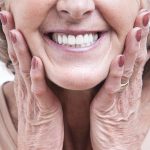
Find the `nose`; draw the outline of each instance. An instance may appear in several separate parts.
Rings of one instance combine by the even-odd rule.
[[[86,17],[87,16],[89,16],[95,9],[95,2],[94,4],[93,0],[58,0],[57,5],[57,10],[60,16],[65,18],[69,20],[69,19],[72,20],[80,20]]]

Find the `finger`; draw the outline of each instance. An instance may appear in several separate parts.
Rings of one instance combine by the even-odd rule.
[[[40,58],[34,56],[32,60],[32,65],[30,73],[31,77],[31,83],[32,81],[31,89],[33,93],[36,98],[39,105],[39,107],[41,110],[42,111],[52,111],[57,107],[58,103],[57,97],[53,94],[53,93],[48,87],[46,83],[45,77],[43,64],[41,60],[40,59]],[[29,108],[31,106],[30,104]]]
[[[140,88],[139,88],[141,84],[142,78],[142,71],[141,74],[137,73],[137,70],[134,68],[138,68],[143,64],[139,64],[137,65],[136,61],[138,57],[139,52],[141,51],[140,46],[142,37],[142,33],[143,29],[136,27],[130,32],[128,36],[125,45],[126,43],[126,47],[124,53],[126,59],[124,67],[124,71],[122,77],[125,81],[123,82],[127,83],[130,79],[129,89],[130,87],[130,92],[127,93],[129,98],[125,101],[123,101],[123,98],[127,96],[126,93],[123,93],[122,96],[124,97],[120,98],[120,105],[118,105],[124,114],[127,114],[128,109],[125,109],[132,105],[133,107],[133,99],[137,98],[141,94],[140,92]],[[137,89],[139,90],[135,90],[135,88]],[[136,102],[135,104],[137,104]],[[133,94],[130,94],[131,93]],[[127,107],[124,107],[125,106]]]
[[[15,70],[14,90],[16,97],[17,97],[21,98],[19,100],[17,99],[18,112],[21,112],[22,111],[23,103],[22,99],[24,99],[25,88],[22,87],[24,87],[24,83],[21,76],[20,75],[19,67],[19,63],[15,52],[12,44],[9,32],[11,30],[14,28],[14,21],[12,16],[9,12],[5,11],[2,11],[0,14],[0,18],[2,23],[3,31],[5,35],[7,42],[8,53],[11,60],[14,68]]]
[[[135,61],[137,57],[137,52],[139,51],[140,47],[140,43],[142,31],[143,30],[137,27],[135,28],[129,32],[129,35],[128,33],[127,38],[125,44],[125,49],[124,54],[126,59],[124,69],[124,75],[123,73],[124,78],[128,80],[132,76],[135,63]]]
[[[19,70],[24,81],[27,88],[27,90],[31,91],[30,90],[31,82],[30,78],[31,58],[30,54],[28,49],[29,49],[26,43],[24,38],[20,32],[14,29],[10,31],[10,35],[12,44],[17,57],[17,59],[19,63]]]
[[[116,94],[120,91],[121,85],[121,81],[124,68],[124,65],[125,57],[122,55],[118,56],[112,61],[110,68],[110,71],[106,80],[102,88],[98,93],[94,99],[95,102],[94,103],[96,102],[95,106],[97,110],[104,111],[104,112],[108,111],[112,108],[114,103],[115,103]]]
[[[0,13],[0,17],[2,25],[3,31],[5,35],[7,43],[7,46],[9,57],[10,58],[12,63],[15,70],[15,82],[16,84],[14,85],[18,85],[19,81],[19,64],[14,50],[11,42],[9,34],[9,30],[13,29],[14,27],[14,23],[12,15],[9,12],[5,11],[1,11]]]
[[[145,9],[143,11],[142,9],[137,17],[136,16],[135,25],[133,26],[138,27],[142,27],[140,28],[144,27],[147,27],[149,22],[148,19],[150,15],[150,11]]]
[[[141,59],[141,53],[142,51],[143,56],[142,54],[142,61],[144,58],[144,61],[146,56],[146,62],[149,58],[149,52],[147,55],[148,46],[147,42],[148,42],[149,26],[150,12],[150,11],[146,10],[142,10],[144,11],[140,12],[139,16],[137,17],[135,22],[135,26],[141,27],[143,29],[141,42],[140,46],[141,44],[141,50],[139,53],[139,57],[140,55],[139,62]]]
[[[9,12],[5,11],[1,11],[0,13],[0,17],[2,24],[3,31],[5,35],[7,42],[8,53],[11,60],[14,66],[15,70],[15,72],[18,72],[18,64],[15,52],[14,51],[10,38],[9,34],[9,30],[12,30],[14,27],[14,22],[12,16]]]

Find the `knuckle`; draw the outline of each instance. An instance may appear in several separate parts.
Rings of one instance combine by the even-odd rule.
[[[35,86],[31,86],[31,90],[34,95],[39,97],[45,94],[47,90],[46,88],[39,87]]]
[[[125,69],[123,74],[124,78],[130,78],[131,77],[133,73],[133,69],[127,68],[129,69]]]
[[[20,69],[21,75],[24,77],[22,78],[29,79],[30,78],[30,74],[28,70]]]
[[[111,77],[115,79],[121,78],[122,74],[121,72],[115,72],[117,73],[113,73],[112,72]]]
[[[104,90],[110,95],[112,95],[116,93],[116,90],[115,90],[113,85],[111,84],[106,84],[108,85],[104,85]]]
[[[19,56],[24,56],[24,55],[26,52],[27,51],[23,48],[19,48],[18,52],[17,50],[16,52],[17,52]]]
[[[19,69],[19,62],[17,60],[12,62],[15,69]]]
[[[38,73],[33,73],[35,74],[30,74],[32,75],[32,79],[36,81],[36,82],[41,81],[42,78],[40,74]]]
[[[136,64],[139,65],[143,64],[143,62],[144,64],[147,58],[147,56],[143,54],[143,55],[138,56],[136,60]]]
[[[126,58],[130,60],[128,61],[132,61],[131,62],[136,59],[137,54],[138,52],[137,53],[137,48],[134,48],[139,46],[137,45],[136,47],[136,44],[135,44],[130,47],[132,48],[129,48],[129,50],[126,55]]]

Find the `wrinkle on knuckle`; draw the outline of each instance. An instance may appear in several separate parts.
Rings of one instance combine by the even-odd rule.
[[[22,75],[25,79],[29,79],[30,77],[30,72],[28,70],[20,69],[20,71]]]
[[[129,69],[125,69],[123,75],[124,78],[130,78],[131,77],[133,73],[133,69],[127,68]]]
[[[107,85],[106,86],[105,84],[104,89],[109,95],[114,95],[116,93],[116,89],[113,88],[115,87],[111,84]]]
[[[18,88],[17,93],[18,91],[18,95],[20,100],[18,101],[21,101],[25,99],[27,95],[27,91],[25,87],[26,86],[21,86],[21,88]]]
[[[12,61],[13,65],[16,69],[19,69],[19,62],[17,60],[13,60],[15,61]]]
[[[111,77],[116,80],[116,79],[121,78],[122,74],[122,73],[119,72],[115,72],[111,74]]]
[[[39,97],[45,94],[47,90],[46,89],[46,88],[39,87],[35,86],[37,87],[33,86],[35,87],[32,86],[31,90],[34,95]]]
[[[146,62],[147,56],[143,54],[144,55],[139,55],[141,56],[137,57],[136,62],[137,65],[140,65]]]

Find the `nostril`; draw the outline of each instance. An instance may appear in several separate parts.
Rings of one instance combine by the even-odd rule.
[[[86,11],[85,13],[82,14],[85,15],[89,15],[93,12],[89,10],[90,11]]]
[[[68,14],[69,14],[69,12],[65,10],[61,10],[61,13]]]

